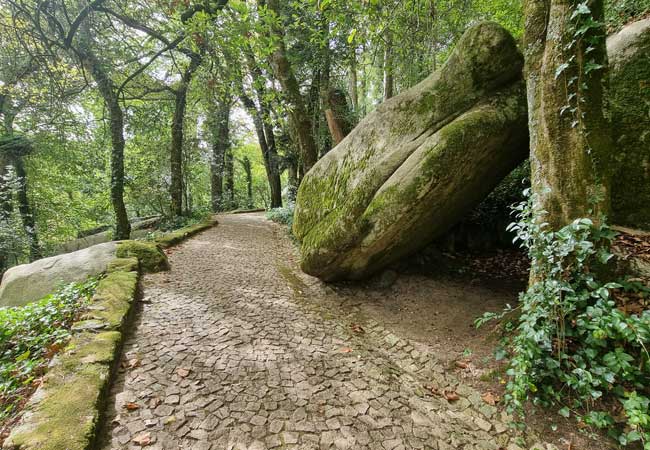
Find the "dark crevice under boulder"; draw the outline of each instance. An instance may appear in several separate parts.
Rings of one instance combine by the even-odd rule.
[[[368,116],[336,147],[324,157],[306,174],[298,193],[293,229],[301,244],[303,271],[325,280],[363,278],[427,244],[442,234],[485,198],[500,181],[526,158],[528,145],[526,102],[522,77],[523,59],[514,40],[505,29],[494,23],[481,23],[469,29],[461,39],[445,66],[416,86],[384,103]]]

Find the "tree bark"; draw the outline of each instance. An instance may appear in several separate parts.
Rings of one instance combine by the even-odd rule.
[[[344,92],[338,89],[334,89],[329,91],[326,97],[326,107],[325,114],[328,126],[334,145],[338,145],[349,133],[353,127],[350,119],[351,115]]]
[[[225,195],[227,199],[227,209],[235,209],[237,206],[235,199],[234,172],[234,157],[231,148],[227,148],[225,152],[224,164],[225,170]]]
[[[542,219],[556,229],[579,217],[597,217],[609,211],[608,177],[605,170],[611,149],[610,126],[605,118],[603,92],[606,79],[605,27],[593,28],[579,40],[575,41],[572,15],[578,6],[578,0],[527,0],[525,6],[526,23],[524,40],[526,55],[525,73],[527,82],[530,138],[530,154],[533,191],[538,199],[540,209],[549,213]],[[603,0],[592,0],[588,2],[593,20],[603,22]],[[586,73],[590,62],[604,67]]]
[[[225,206],[223,187],[223,180],[225,168],[225,156],[230,144],[229,128],[230,108],[230,99],[226,98],[217,100],[211,110],[212,159],[211,160],[211,204],[213,212],[223,211]]]
[[[171,142],[170,160],[171,182],[170,188],[171,208],[171,214],[175,217],[183,215],[183,159],[184,123],[187,101],[187,94],[192,77],[194,73],[198,68],[201,62],[201,58],[197,55],[190,58],[190,63],[183,74],[180,83],[174,92],[175,100],[175,105],[171,128],[171,133],[172,137]]]
[[[242,93],[241,100],[253,119],[258,139],[263,156],[264,163],[271,194],[271,208],[277,208],[282,206],[282,191],[279,164],[273,121],[271,115],[271,105],[267,98],[267,94],[265,86],[266,81],[262,72],[255,60],[252,50],[248,47],[245,52],[248,68],[253,80],[253,85],[260,106],[259,111],[253,100],[246,96],[242,85],[241,89]]]
[[[283,29],[273,25],[271,32],[278,42],[270,57],[270,63],[279,82],[289,108],[289,119],[295,131],[301,155],[304,171],[308,171],[316,162],[318,158],[318,149],[312,131],[312,122],[309,116],[305,102],[300,92],[300,87],[286,54]],[[278,0],[267,0],[268,9],[278,17],[282,17]],[[259,0],[260,4],[264,5],[265,1]]]
[[[91,74],[97,85],[109,114],[112,147],[111,158],[111,182],[110,195],[116,221],[114,239],[119,240],[129,239],[131,229],[124,201],[124,155],[125,141],[123,132],[124,128],[124,118],[117,94],[117,88],[99,60],[86,43],[79,51],[82,63]]]
[[[28,196],[27,177],[23,159],[20,155],[14,158],[14,166],[18,182],[18,193],[17,191],[18,206],[24,230],[27,236],[29,244],[30,262],[42,257],[42,254],[38,238],[34,214],[30,205]]]
[[[383,81],[384,91],[383,96],[384,102],[394,96],[394,83],[393,64],[392,51],[393,53],[392,44],[392,35],[389,30],[386,35],[386,40],[384,48],[383,75]]]
[[[246,179],[247,191],[247,208],[253,208],[254,204],[253,201],[253,188],[252,167],[251,162],[249,158],[245,156],[241,161],[245,174]]]

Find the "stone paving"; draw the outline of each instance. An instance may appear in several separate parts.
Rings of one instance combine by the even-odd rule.
[[[102,449],[218,450],[307,449],[373,449],[390,450],[413,449],[519,449],[506,426],[507,416],[482,401],[480,394],[459,382],[441,368],[426,347],[400,338],[373,321],[363,321],[353,313],[336,310],[325,297],[335,294],[298,270],[296,252],[282,228],[267,221],[261,214],[222,215],[219,225],[175,248],[170,255],[171,272],[144,276],[142,305],[136,325],[125,345],[122,366],[109,401],[108,422]],[[456,392],[460,398],[451,402],[430,392]]]

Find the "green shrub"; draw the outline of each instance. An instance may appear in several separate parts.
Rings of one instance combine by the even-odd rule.
[[[286,206],[279,208],[275,208],[268,211],[266,215],[268,219],[278,223],[286,225],[291,229],[293,221],[294,212],[295,204],[289,201]]]
[[[517,206],[518,222],[510,225],[532,261],[532,281],[527,291],[521,294],[513,336],[507,337],[506,346],[512,353],[507,374],[509,378],[505,400],[512,411],[522,413],[525,402],[557,407],[563,416],[574,415],[586,424],[605,429],[622,444],[641,441],[646,449],[650,449],[650,416],[648,410],[650,402],[650,358],[647,350],[650,343],[650,310],[638,314],[627,314],[618,308],[613,294],[629,291],[646,298],[650,291],[639,284],[609,281],[610,276],[597,274],[612,273],[602,268],[611,260],[610,245],[616,234],[603,223],[597,224],[588,219],[579,219],[556,231],[551,231],[536,207],[534,195],[529,200]],[[624,427],[618,427],[609,407],[604,406],[613,400],[620,403],[626,422]],[[477,320],[477,326],[491,319],[504,315],[487,314]]]
[[[61,288],[56,292],[36,302],[22,307],[0,308],[0,422],[12,414],[24,395],[30,392],[33,381],[45,372],[49,358],[66,343],[70,336],[70,328],[82,309],[90,300],[97,285],[97,280],[91,279],[84,283],[72,283]]]
[[[606,22],[609,32],[615,32],[628,22],[639,19],[650,12],[650,0],[609,0],[605,2],[605,10]]]

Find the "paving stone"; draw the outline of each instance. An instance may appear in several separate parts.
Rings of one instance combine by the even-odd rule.
[[[220,215],[219,225],[176,247],[170,254],[171,272],[144,275],[142,309],[124,347],[124,359],[139,358],[139,367],[120,367],[106,416],[113,425],[102,439],[102,450],[132,450],[132,439],[144,431],[156,438],[150,450],[261,450],[274,449],[403,450],[491,449],[506,446],[513,432],[502,425],[512,419],[481,402],[479,393],[457,379],[435,360],[434,347],[412,342],[375,321],[356,316],[356,310],[342,307],[346,296],[299,272],[297,251],[282,228],[267,221],[262,214]],[[441,388],[452,387],[464,397],[453,404],[426,395],[422,387],[435,381]],[[350,330],[350,323],[359,323],[366,332],[361,337]],[[136,400],[140,409],[128,414],[123,405]]]

